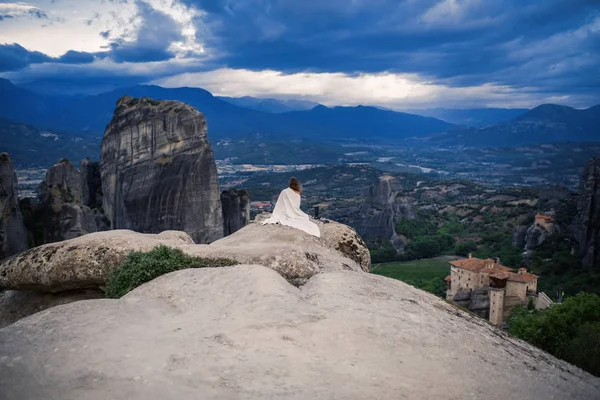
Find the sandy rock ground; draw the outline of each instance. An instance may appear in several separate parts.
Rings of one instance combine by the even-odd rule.
[[[271,269],[260,266],[241,265],[227,268],[185,270],[165,275],[134,290],[120,300],[88,300],[55,307],[28,317],[0,330],[0,399],[9,399],[227,399],[577,399],[588,400],[600,398],[600,380],[523,342],[510,337],[484,321],[459,310],[434,296],[392,279],[351,271],[327,272],[315,275],[298,289]]]

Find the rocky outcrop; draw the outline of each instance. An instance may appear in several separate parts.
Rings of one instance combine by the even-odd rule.
[[[535,226],[537,225],[532,225],[527,229],[525,237],[525,250],[531,250],[543,243],[549,234],[543,227]]]
[[[412,202],[409,198],[402,195],[402,188],[397,178],[388,175],[384,175],[374,184],[370,187],[365,201],[352,224],[357,230],[361,237],[366,240],[372,240],[380,238],[390,239],[394,243],[401,243],[402,241],[398,239],[395,230],[395,225],[404,218],[409,219],[414,219],[416,215]]]
[[[301,284],[317,273],[336,270],[370,271],[370,257],[368,249],[354,230],[344,225],[327,221],[317,221],[321,231],[320,239],[296,229],[280,225],[262,225],[257,222],[251,224],[225,238],[208,245],[196,245],[188,234],[178,231],[168,231],[157,234],[143,234],[125,230],[118,230],[94,233],[71,240],[40,246],[6,260],[0,264],[0,289],[25,290],[44,292],[59,292],[71,290],[103,287],[111,270],[122,264],[128,254],[133,251],[146,251],[161,244],[179,248],[189,254],[207,257],[220,257],[233,259],[241,263],[258,264],[274,269],[292,283]]]
[[[221,200],[223,211],[223,219],[224,223],[223,228],[225,237],[239,230],[245,226],[250,222],[250,198],[247,191],[238,189],[229,189],[231,190],[226,190],[221,193]]]
[[[591,160],[585,168],[581,177],[577,207],[578,213],[574,220],[571,228],[574,236],[579,244],[579,253],[582,263],[585,268],[600,268],[600,157],[596,157]]]
[[[223,220],[216,166],[212,149],[207,138],[207,125],[204,116],[193,107],[177,101],[155,101],[147,98],[137,99],[127,96],[118,101],[113,118],[107,127],[103,138],[101,154],[101,174],[104,210],[114,229],[128,229],[145,233],[156,233],[166,230],[180,230],[189,233],[196,243],[209,243],[223,237]]]
[[[302,288],[294,287],[272,270],[261,266],[241,265],[233,267],[184,270],[165,275],[137,288],[119,300],[90,300],[68,304],[38,313],[0,330],[0,399],[106,399],[109,392],[111,399],[288,399],[460,399],[467,398],[504,399],[558,399],[587,400],[599,398],[600,380],[510,335],[432,295],[395,280],[379,276],[342,271],[314,275]]]
[[[10,157],[7,153],[0,153],[0,259],[4,258],[23,251],[27,249],[27,235],[23,219],[19,205],[17,179]]]
[[[64,159],[48,170],[45,181],[40,184],[39,193],[39,208],[44,220],[44,243],[52,243],[70,239],[97,231],[96,217],[89,207],[82,205],[81,175],[72,163]]]

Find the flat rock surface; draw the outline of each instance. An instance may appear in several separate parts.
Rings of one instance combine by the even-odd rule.
[[[480,399],[600,399],[600,380],[517,339],[429,294],[392,279],[355,272],[343,271],[315,275],[301,288],[294,287],[271,269],[259,266],[242,265],[228,268],[183,270],[163,276],[138,288],[119,300],[87,300],[60,306],[35,314],[0,330],[0,398],[25,400],[114,399]]]

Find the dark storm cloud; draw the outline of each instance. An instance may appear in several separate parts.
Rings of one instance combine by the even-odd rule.
[[[33,63],[41,63],[51,61],[52,58],[42,53],[28,50],[17,44],[6,44],[4,45],[0,45],[0,72],[9,71],[13,71],[21,69]]]
[[[22,69],[32,64],[49,63],[80,64],[85,64],[93,62],[99,55],[84,52],[70,51],[59,57],[55,58],[36,51],[30,51],[26,49],[18,44],[0,44],[0,72],[15,71]]]
[[[174,54],[168,50],[171,43],[182,39],[180,27],[175,20],[169,16],[153,8],[143,1],[138,1],[138,15],[142,22],[137,33],[137,37],[135,41],[126,41],[119,39],[111,43],[110,57],[117,62],[140,62],[163,61],[174,57]]]
[[[204,13],[196,19],[197,42],[204,45],[208,62],[187,72],[207,68],[229,67],[258,70],[271,69],[288,73],[303,71],[322,72],[343,72],[348,74],[385,72],[413,73],[430,82],[459,87],[490,84],[557,95],[571,95],[600,96],[600,3],[596,0],[495,0],[300,0],[180,0]],[[116,37],[107,30],[99,34],[112,41],[104,53],[75,53],[54,59],[37,52],[0,48],[0,67],[3,71],[19,69],[32,63],[47,62],[86,63],[94,59],[107,57],[119,63],[128,62],[140,63],[171,60],[175,56],[169,49],[171,44],[181,40],[181,26],[169,16],[154,9],[145,2],[137,0],[139,26],[134,41]],[[125,27],[131,26],[132,21],[120,20],[115,13],[115,21]],[[126,3],[128,0],[104,0],[113,3]]]
[[[492,82],[500,84],[521,86],[544,83],[547,79],[557,84],[576,81],[585,86],[587,82],[597,83],[600,65],[597,54],[600,50],[600,29],[596,18],[600,18],[600,3],[596,0],[542,0],[534,2],[523,2],[519,0],[487,1],[423,1],[371,0],[367,1],[331,0],[278,1],[184,0],[188,4],[202,9],[209,14],[202,21],[210,35],[199,29],[199,39],[223,55],[222,63],[233,68],[272,69],[289,72],[304,70],[334,72],[410,72],[451,85],[476,85]],[[552,73],[550,69],[560,64],[572,66]]]

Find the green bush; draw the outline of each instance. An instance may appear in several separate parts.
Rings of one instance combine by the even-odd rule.
[[[150,281],[162,275],[175,271],[190,268],[219,267],[229,266],[239,264],[236,261],[227,259],[217,258],[203,258],[191,256],[184,253],[180,250],[161,245],[148,252],[134,252],[129,254],[125,262],[119,267],[111,271],[107,284],[106,291],[106,296],[110,298],[119,298],[140,285]]]
[[[589,293],[581,293],[575,296],[568,298],[562,303],[555,304],[547,310],[529,312],[523,306],[513,310],[507,322],[509,326],[510,333],[526,341],[595,375],[600,377],[600,296]]]

